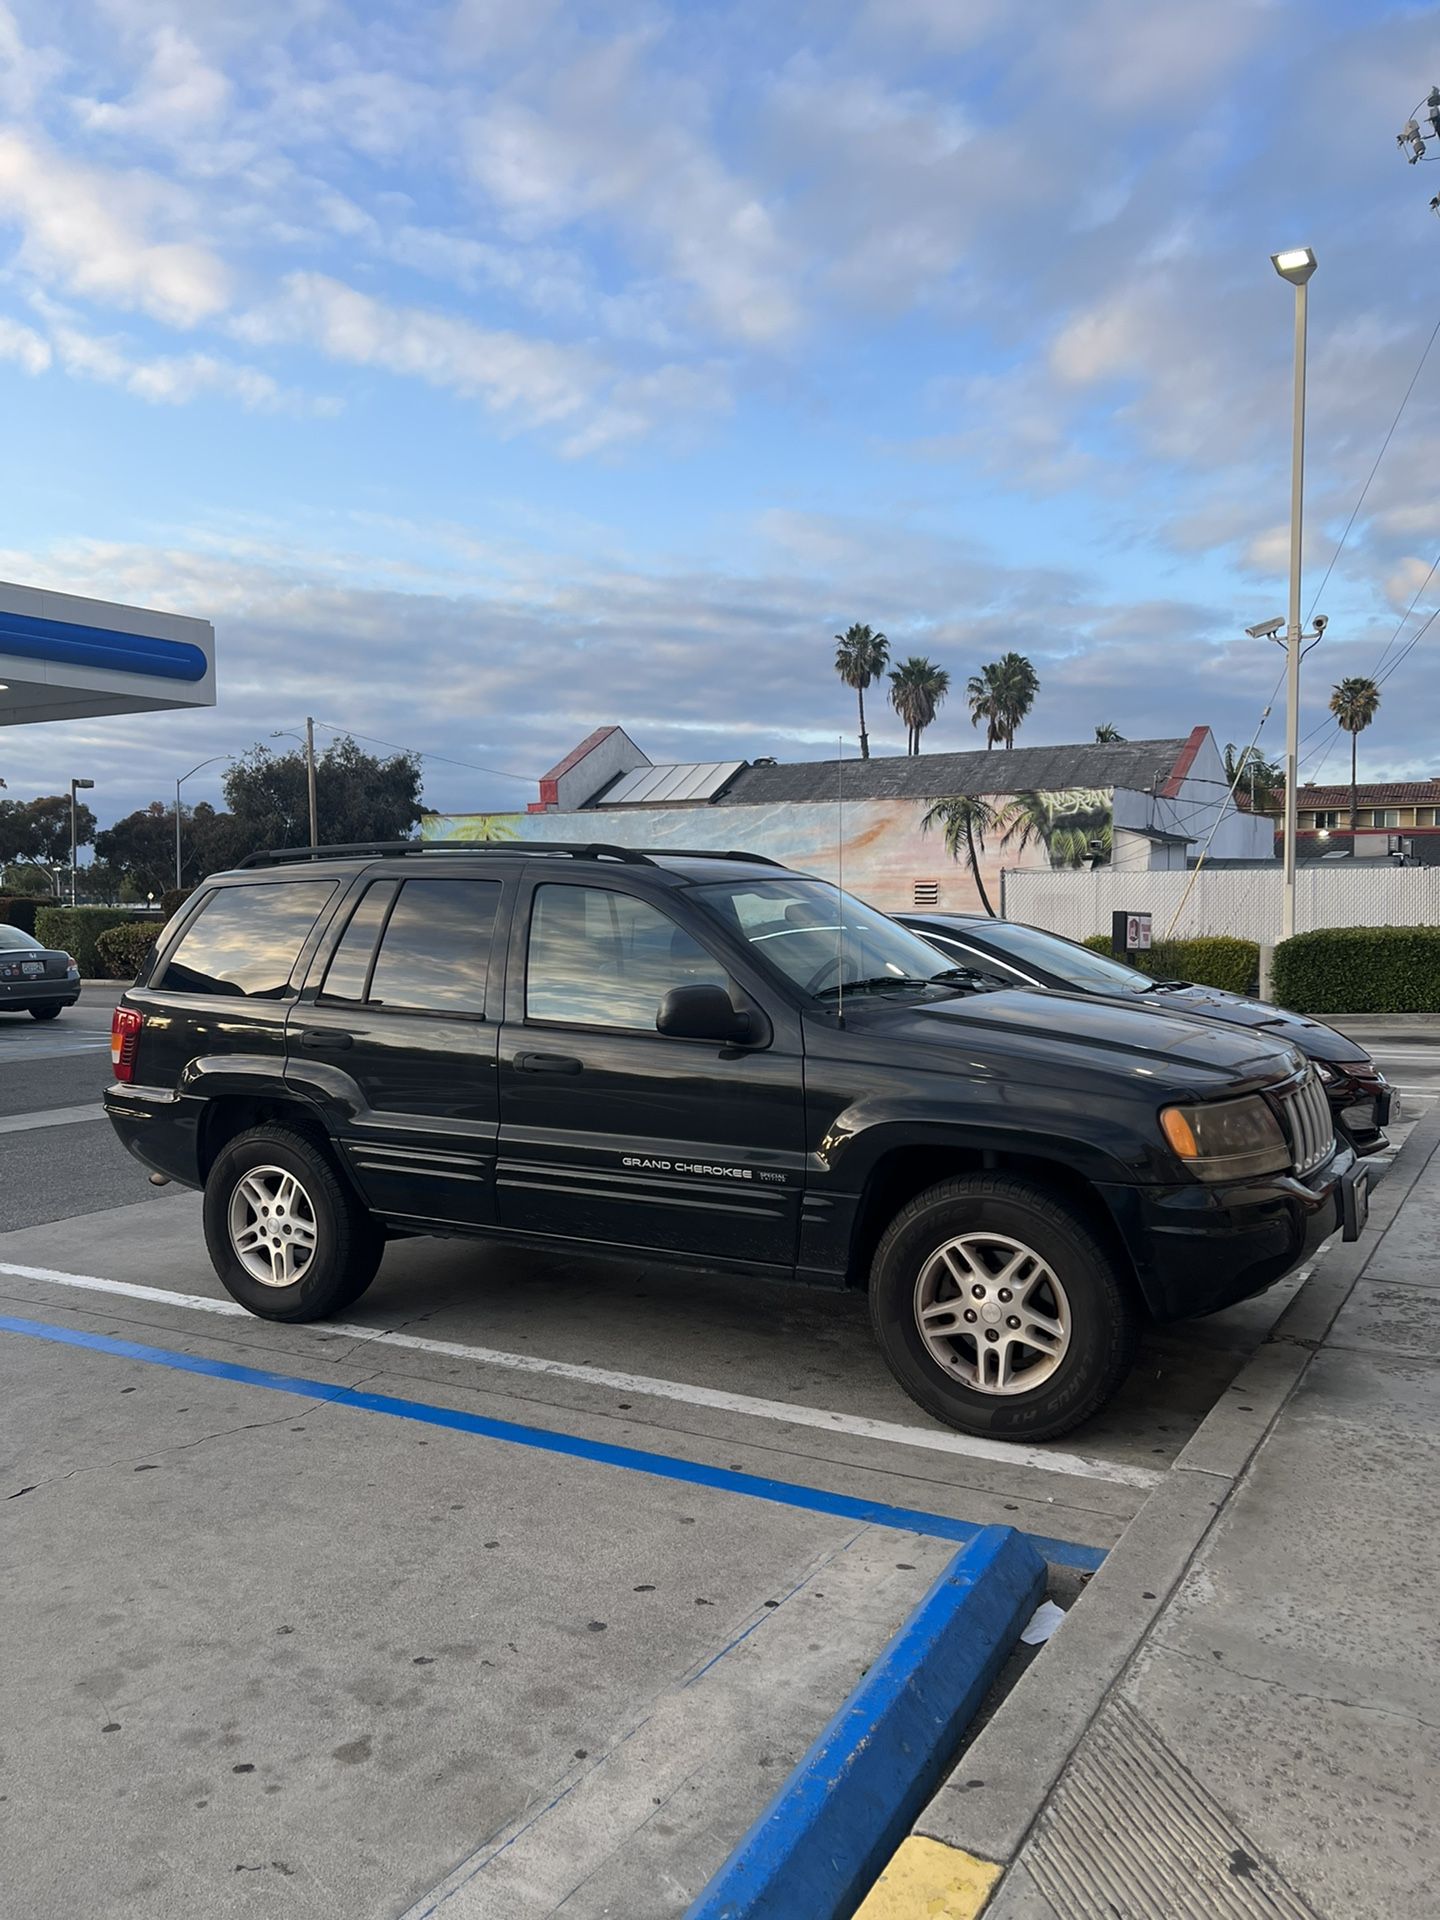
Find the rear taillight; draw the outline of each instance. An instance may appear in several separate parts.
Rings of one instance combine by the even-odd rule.
[[[134,1077],[136,1055],[139,1037],[144,1024],[143,1014],[134,1009],[118,1005],[113,1015],[111,1041],[112,1069],[118,1082],[131,1082]]]

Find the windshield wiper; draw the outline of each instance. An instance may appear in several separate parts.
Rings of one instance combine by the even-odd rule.
[[[892,975],[883,975],[845,981],[816,990],[813,997],[817,999],[825,999],[853,993],[867,993],[898,988],[924,988],[937,981],[943,984],[948,984],[943,975],[920,977]]]

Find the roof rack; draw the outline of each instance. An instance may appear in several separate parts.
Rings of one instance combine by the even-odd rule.
[[[484,842],[398,840],[345,843],[307,847],[276,848],[251,852],[236,863],[236,870],[335,858],[453,855],[513,857],[556,856],[590,860],[611,860],[625,864],[655,865],[662,857],[711,858],[774,866],[782,864],[760,855],[733,850],[659,848],[649,851],[600,842],[517,841],[504,843]]]

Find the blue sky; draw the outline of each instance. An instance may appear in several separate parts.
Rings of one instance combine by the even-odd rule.
[[[1291,296],[1267,263],[1272,248],[1313,244],[1308,605],[1440,311],[1440,166],[1406,167],[1393,135],[1440,70],[1440,9],[1270,0],[669,0],[394,0],[0,0],[0,404],[6,471],[0,577],[203,614],[217,625],[221,695],[215,713],[5,730],[0,767],[14,795],[91,774],[103,818],[157,796],[194,761],[317,717],[427,751],[426,800],[446,810],[525,803],[536,776],[595,724],[622,721],[655,759],[828,755],[855,718],[830,665],[836,629],[863,619],[949,668],[956,687],[926,746],[977,745],[959,691],[969,673],[1011,645],[1035,659],[1042,691],[1023,738],[1060,742],[1110,720],[1132,738],[1213,726],[1220,739],[1250,739],[1281,663],[1243,627],[1284,608]],[[1305,666],[1309,773],[1342,777],[1323,704],[1336,677],[1372,670],[1440,548],[1438,345],[1323,593],[1330,633]],[[1440,774],[1439,620],[1388,679],[1361,761],[1372,777]],[[904,729],[874,701],[876,744],[898,750]],[[1440,599],[1437,572],[1400,642]],[[1280,750],[1279,709],[1261,739]]]

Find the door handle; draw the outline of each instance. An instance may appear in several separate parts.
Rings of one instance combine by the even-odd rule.
[[[303,1049],[313,1051],[336,1051],[352,1048],[354,1036],[347,1032],[337,1030],[311,1029],[303,1032],[300,1039],[300,1044]]]
[[[520,1052],[515,1057],[514,1064],[517,1071],[539,1073],[577,1075],[583,1070],[581,1060],[572,1056],[557,1055],[534,1052]]]

